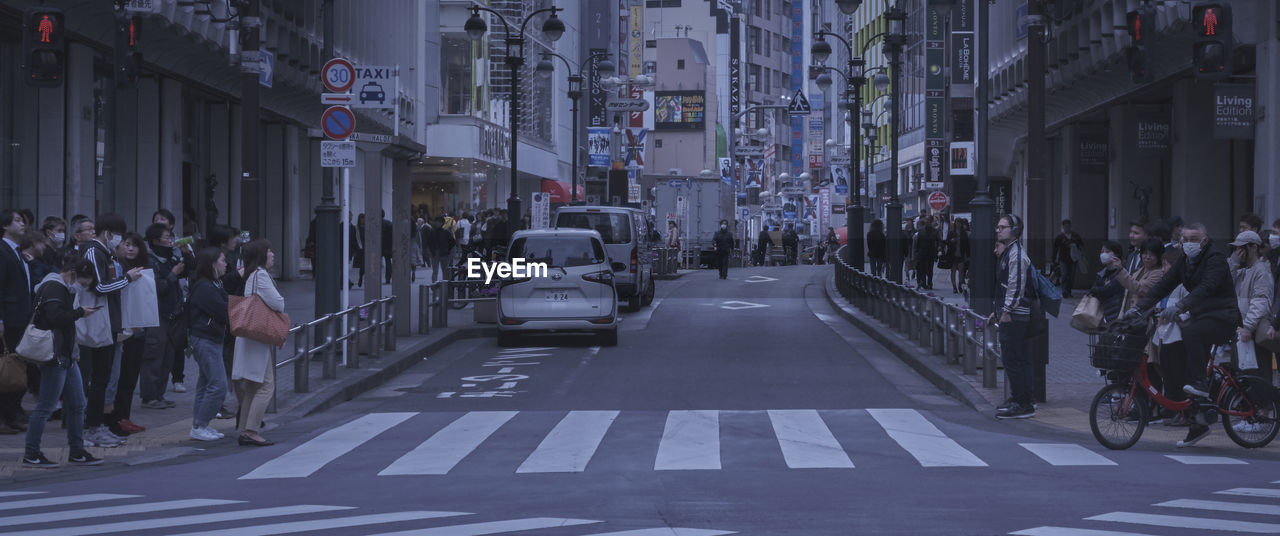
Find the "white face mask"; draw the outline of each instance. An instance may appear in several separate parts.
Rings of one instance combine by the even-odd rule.
[[[1100,260],[1101,264],[1109,264],[1115,258],[1113,254],[1109,252],[1105,251],[1100,254]]]
[[[110,250],[114,253],[115,250],[119,245],[123,238],[119,236],[114,236],[105,243],[105,244],[109,250]]]
[[[1200,254],[1202,246],[1199,242],[1187,242],[1183,244],[1182,248],[1186,256],[1190,259],[1194,259]]]
[[[53,240],[56,246],[60,246],[65,244],[66,238],[66,233],[57,233],[53,236]]]
[[[1272,234],[1274,235],[1269,236],[1269,243],[1271,248],[1275,249],[1280,248],[1280,235],[1276,235]]]
[[[721,230],[727,230],[727,225],[722,224],[720,227]]]

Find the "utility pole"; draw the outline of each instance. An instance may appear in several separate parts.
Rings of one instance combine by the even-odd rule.
[[[259,50],[261,46],[260,33],[262,23],[260,17],[260,0],[248,0],[246,13],[241,18],[241,27],[246,40],[242,51],[241,72],[241,132],[242,150],[241,211],[240,226],[242,231],[248,231],[253,238],[261,236],[260,217],[259,140],[260,116],[259,91],[259,72],[262,60]],[[251,63],[242,59],[250,56],[257,59]]]
[[[327,167],[323,169],[322,191],[320,203],[316,208],[314,239],[316,243],[316,251],[313,266],[315,277],[315,317],[320,318],[328,314],[338,311],[343,275],[346,259],[341,258],[341,234],[347,230],[340,228],[340,209],[335,200],[337,177],[336,169]],[[335,26],[334,0],[323,0],[323,48],[322,57],[327,61],[334,57]],[[373,274],[374,281],[379,281],[379,274]]]
[[[1050,212],[1047,200],[1045,120],[1045,103],[1046,97],[1045,78],[1046,70],[1045,19],[1042,0],[1029,0],[1028,8],[1027,75],[1029,84],[1028,99],[1028,131],[1025,235],[1024,240],[1032,263],[1036,266],[1045,266],[1051,254],[1048,248],[1050,232],[1047,217]],[[1047,396],[1045,375],[1048,357],[1049,336],[1047,331],[1032,340],[1032,361],[1034,365],[1034,396],[1037,401],[1044,402]]]
[[[994,239],[994,203],[990,196],[988,171],[989,109],[990,82],[988,76],[989,64],[989,2],[982,0],[977,0],[977,23],[981,25],[976,33],[978,47],[975,74],[976,89],[975,104],[976,178],[977,182],[975,195],[970,205],[973,218],[971,244],[972,258],[970,307],[984,317],[992,313],[995,278]]]

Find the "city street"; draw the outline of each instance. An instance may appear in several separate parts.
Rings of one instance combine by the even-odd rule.
[[[726,282],[703,270],[660,283],[654,307],[625,315],[616,349],[569,337],[528,338],[517,348],[499,348],[492,337],[458,342],[354,400],[298,421],[271,424],[267,433],[279,444],[255,450],[238,447],[230,441],[158,464],[63,470],[54,481],[31,485],[0,484],[0,534],[281,534],[285,533],[454,535],[515,533],[545,535],[883,534],[1172,535],[1280,532],[1280,488],[1272,482],[1280,471],[1272,447],[1251,453],[1231,446],[1176,450],[1167,442],[1151,440],[1119,453],[1101,448],[1089,435],[1030,420],[997,421],[938,391],[883,347],[836,315],[823,290],[831,266],[732,269]]]

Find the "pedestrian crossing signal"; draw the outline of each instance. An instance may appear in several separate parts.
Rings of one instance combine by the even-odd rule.
[[[1192,8],[1191,20],[1194,31],[1198,39],[1193,45],[1192,59],[1196,77],[1203,80],[1218,80],[1226,78],[1231,75],[1233,64],[1232,60],[1233,44],[1230,5],[1222,2],[1202,2]]]
[[[45,7],[32,7],[24,11],[22,71],[27,84],[34,87],[52,88],[61,86],[65,69],[65,17],[61,10]]]
[[[1148,82],[1151,78],[1149,71],[1150,57],[1148,46],[1151,31],[1155,26],[1155,11],[1149,8],[1142,8],[1126,13],[1126,27],[1132,41],[1127,51],[1128,66],[1133,82],[1138,83]]]
[[[125,12],[121,11],[116,13],[115,68],[115,75],[117,88],[124,89],[136,88],[141,65],[141,54],[137,51],[141,22],[140,17],[127,15]]]

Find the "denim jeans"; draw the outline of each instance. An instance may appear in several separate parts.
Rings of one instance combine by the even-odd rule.
[[[1012,400],[1017,403],[1027,405],[1033,404],[1033,395],[1034,381],[1031,358],[1030,343],[1026,336],[1030,322],[1027,318],[1015,318],[1012,322],[999,324],[998,337],[1001,349],[1001,356],[1007,380],[1010,387]]]
[[[45,426],[60,398],[64,399],[62,420],[66,425],[68,444],[72,456],[84,452],[83,439],[84,420],[86,401],[80,370],[74,363],[65,368],[54,365],[40,365],[40,394],[36,407],[30,415],[26,437],[25,453],[29,457],[34,457],[41,451],[40,444]]]
[[[207,427],[216,416],[227,394],[227,379],[222,357],[222,342],[208,339],[198,336],[191,336],[190,343],[199,372],[193,408],[193,427],[198,428]]]

